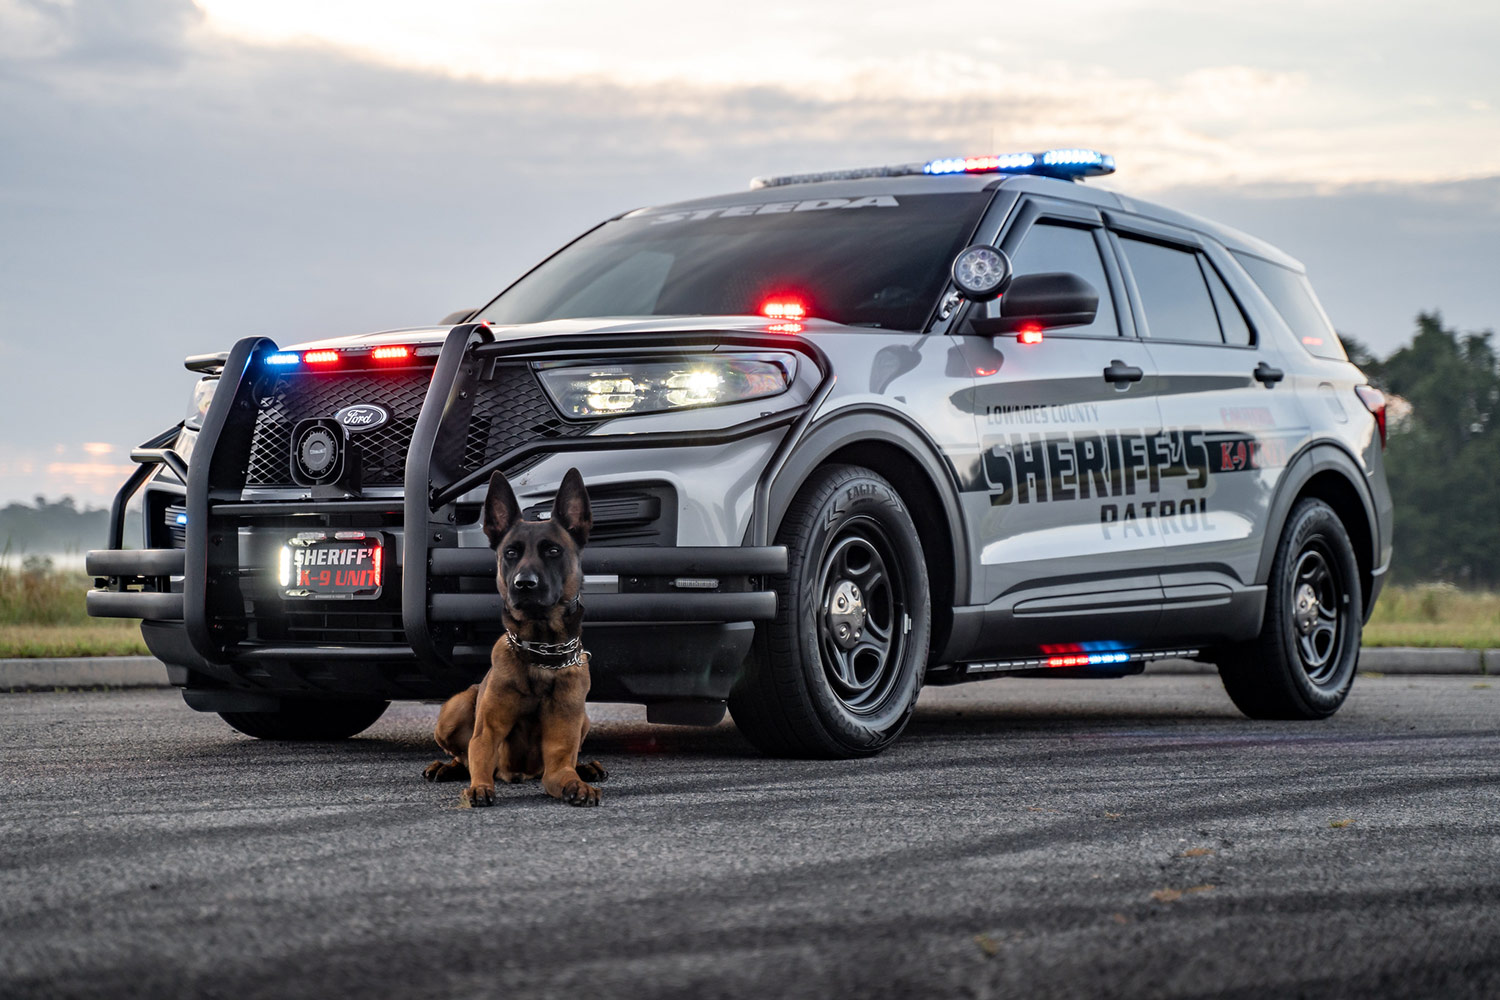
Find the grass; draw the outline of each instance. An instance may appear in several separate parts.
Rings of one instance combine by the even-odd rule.
[[[82,595],[93,583],[83,574],[54,570],[47,560],[29,557],[17,567],[0,557],[0,657],[35,657],[146,654],[135,620],[88,619]],[[1465,590],[1442,584],[1386,587],[1363,636],[1366,646],[1396,646],[1500,648],[1500,594]]]
[[[148,652],[141,638],[137,621],[122,619],[90,619],[85,612],[84,594],[92,585],[91,579],[81,573],[53,570],[49,560],[29,556],[16,567],[8,559],[0,560],[0,658],[21,658],[110,655],[143,655]]]
[[[1386,587],[1365,630],[1365,645],[1484,648],[1500,648],[1500,594],[1481,591],[1465,591],[1448,584],[1423,584],[1419,585]]]
[[[41,625],[0,623],[0,658],[77,657],[84,656],[149,655],[141,636],[138,621],[121,619],[102,619],[88,624]]]

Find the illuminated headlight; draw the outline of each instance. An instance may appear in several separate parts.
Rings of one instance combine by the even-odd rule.
[[[184,422],[186,426],[195,430],[201,428],[203,420],[210,406],[215,391],[218,385],[219,379],[215,377],[201,379],[194,387],[189,402]]]
[[[579,366],[570,363],[540,364],[537,372],[545,388],[564,414],[573,417],[596,417],[635,414],[739,402],[773,396],[786,391],[795,362],[791,356],[762,357],[709,356],[684,358],[671,361]]]

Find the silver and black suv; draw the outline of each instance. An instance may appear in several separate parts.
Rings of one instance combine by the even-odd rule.
[[[1152,658],[1194,656],[1217,663],[1230,697],[1252,718],[1325,718],[1342,704],[1354,677],[1362,630],[1390,561],[1393,518],[1382,466],[1385,402],[1346,358],[1298,263],[1268,244],[1218,225],[1076,182],[1114,169],[1109,157],[1087,150],[1055,150],[756,180],[748,192],[625,213],[583,234],[482,306],[441,325],[282,347],[261,337],[186,363],[201,374],[186,420],[144,444],[114,506],[110,549],[90,554],[90,614],[134,617],[192,708],[218,712],[241,731],[267,738],[343,738],[370,725],[391,699],[441,698],[477,679],[501,627],[493,557],[477,520],[490,473],[507,475],[530,516],[544,516],[566,469],[577,465],[589,487],[596,527],[585,555],[587,626],[595,698],[646,703],[652,721],[710,724],[728,707],[743,734],[769,754],[841,757],[878,753],[903,731],[921,686],[1013,674],[1098,677],[1135,673]],[[124,512],[141,493],[146,547],[124,548]]]

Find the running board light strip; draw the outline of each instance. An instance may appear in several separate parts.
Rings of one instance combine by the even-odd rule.
[[[966,663],[961,665],[965,675],[1098,666],[1111,666],[1124,663],[1142,663],[1156,660],[1194,657],[1200,652],[1198,648],[1148,651],[1084,653],[1042,656],[1020,659],[985,661]]]

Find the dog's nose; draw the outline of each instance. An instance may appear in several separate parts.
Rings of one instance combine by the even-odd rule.
[[[534,573],[528,572],[523,572],[517,574],[514,578],[512,584],[513,589],[518,591],[525,592],[531,591],[537,589],[540,583],[538,576]]]

